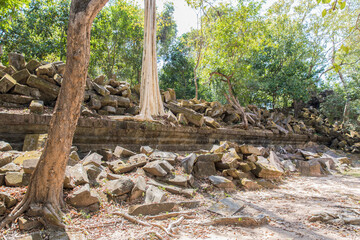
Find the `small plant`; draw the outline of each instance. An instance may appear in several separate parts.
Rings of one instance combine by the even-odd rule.
[[[91,217],[91,215],[90,214],[85,212],[86,211],[81,210],[80,213],[82,218],[86,219],[90,219]]]

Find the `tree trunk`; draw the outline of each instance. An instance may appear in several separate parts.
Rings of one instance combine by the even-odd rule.
[[[73,0],[71,4],[67,42],[67,54],[66,69],[63,82],[49,127],[49,136],[40,160],[32,176],[26,195],[22,201],[2,223],[1,228],[12,221],[18,216],[30,208],[33,215],[42,217],[46,224],[52,227],[63,227],[61,220],[61,207],[63,203],[62,192],[63,194],[63,182],[68,158],[75,130],[80,114],[80,109],[84,94],[86,80],[90,54],[90,31],[93,20],[108,0]]]
[[[146,120],[152,120],[152,116],[164,115],[165,114],[162,100],[160,92],[157,69],[157,62],[156,39],[156,0],[145,0],[145,14],[144,45],[143,55],[142,72],[141,86],[140,93],[140,109],[141,109],[139,117]]]

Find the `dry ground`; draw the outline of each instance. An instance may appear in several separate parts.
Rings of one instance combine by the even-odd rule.
[[[185,219],[176,230],[181,240],[196,239],[212,239],[216,240],[235,239],[247,240],[252,239],[300,239],[351,240],[360,239],[360,226],[348,225],[342,225],[338,226],[316,222],[311,224],[308,220],[309,216],[317,212],[326,211],[334,213],[347,213],[356,214],[360,218],[360,178],[352,176],[334,175],[320,178],[294,176],[288,177],[280,184],[278,189],[271,189],[251,192],[241,191],[227,194],[221,191],[214,191],[203,195],[199,194],[194,198],[202,202],[201,206],[196,210],[196,219]],[[95,215],[90,215],[70,210],[67,214],[65,220],[68,224],[68,230],[83,233],[86,238],[73,235],[71,239],[158,239],[152,234],[144,234],[150,232],[155,232],[159,234],[165,239],[169,239],[164,232],[157,228],[139,226],[111,214],[114,210],[126,212],[128,204],[102,205],[101,211]],[[235,199],[246,202],[246,207],[239,213],[253,215],[263,214],[270,217],[270,223],[261,227],[251,228],[228,226],[200,226],[199,223],[207,221],[217,216],[205,210],[214,202],[229,195]],[[16,225],[11,229],[0,231],[4,239],[17,239],[24,234],[18,231]],[[166,227],[177,218],[158,221],[150,221]],[[182,197],[171,195],[168,200],[187,200]],[[358,168],[352,172],[360,171]]]

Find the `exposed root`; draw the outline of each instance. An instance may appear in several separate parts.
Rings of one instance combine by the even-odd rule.
[[[163,240],[163,237],[159,234],[155,232],[151,231],[149,232],[144,233],[141,237],[137,238],[138,239],[142,239],[149,235],[152,237],[153,237],[154,236],[158,238],[156,239]],[[154,238],[150,238],[152,239]]]
[[[153,216],[146,216],[145,219],[148,220],[162,220],[174,217],[182,216],[186,219],[194,219],[195,217],[189,215],[192,215],[196,213],[192,211],[187,211],[189,212],[176,212],[164,214]]]
[[[184,219],[183,215],[182,217],[181,217],[177,220],[169,224],[168,228],[167,229],[168,232],[172,232],[172,228],[173,228],[179,225]]]
[[[115,212],[114,215],[120,216],[124,218],[133,223],[145,226],[150,226],[157,227],[164,231],[168,236],[172,237],[176,237],[176,236],[172,234],[166,229],[162,226],[157,224],[148,223],[137,219],[127,214],[119,212]]]
[[[49,226],[57,228],[65,229],[65,225],[62,223],[61,212],[59,209],[54,209],[54,207],[52,205],[48,203],[43,208],[43,215],[44,219]]]
[[[1,223],[0,226],[0,228],[8,228],[11,223],[13,222],[22,214],[29,208],[30,203],[30,199],[25,196],[25,197],[12,211]]]

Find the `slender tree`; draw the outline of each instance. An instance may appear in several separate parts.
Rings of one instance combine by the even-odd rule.
[[[142,68],[142,74],[140,94],[140,109],[141,109],[139,117],[141,119],[148,120],[152,120],[152,116],[164,115],[164,109],[159,86],[157,67],[156,35],[156,0],[145,0],[145,8],[144,41],[143,59]]]
[[[44,222],[51,227],[64,227],[61,220],[63,201],[63,181],[67,162],[75,130],[80,114],[80,109],[84,94],[86,80],[90,54],[90,31],[94,18],[107,2],[109,0],[73,0],[71,4],[69,19],[68,35],[67,40],[67,56],[66,69],[63,82],[54,112],[50,122],[49,133],[49,137],[42,155],[32,176],[28,189],[24,198],[19,204],[0,225],[4,227],[20,215],[30,209],[33,215],[43,218]]]

